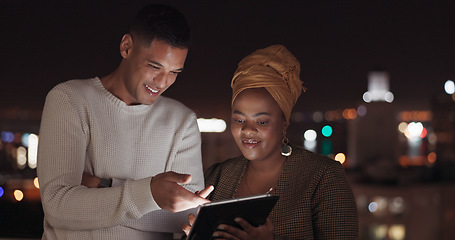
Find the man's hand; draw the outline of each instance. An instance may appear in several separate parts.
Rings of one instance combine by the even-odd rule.
[[[187,190],[178,184],[188,184],[191,180],[191,175],[185,174],[180,174],[173,172],[166,172],[157,175],[152,178],[151,185],[151,189],[152,195],[156,203],[163,209],[173,212],[178,212],[197,207],[198,206],[211,201],[204,198],[213,190],[213,187],[211,186],[201,191],[197,194],[191,192]]]
[[[89,188],[96,188],[100,185],[101,179],[86,172],[84,172],[82,178],[81,185],[83,185]]]

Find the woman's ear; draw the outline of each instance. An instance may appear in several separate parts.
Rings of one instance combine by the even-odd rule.
[[[289,121],[287,121],[284,117],[283,121],[282,130],[283,130],[283,134],[286,134],[288,126],[289,126]]]
[[[133,40],[131,34],[128,33],[123,36],[120,45],[120,53],[123,58],[127,58],[130,53],[131,50],[133,46]]]

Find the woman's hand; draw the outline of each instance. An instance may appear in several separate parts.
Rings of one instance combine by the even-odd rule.
[[[196,217],[195,216],[194,214],[189,214],[188,218],[189,224],[183,223],[182,225],[182,229],[186,235],[187,237],[189,233]]]
[[[182,225],[182,229],[188,237],[188,235],[190,230],[192,225],[193,225],[195,218],[196,218],[194,214],[189,214],[188,218],[189,224],[183,223]],[[207,198],[210,193],[214,190],[214,188],[211,184],[210,186],[200,191],[196,191],[195,194],[201,197],[206,198]]]
[[[245,220],[241,218],[236,218],[235,220],[242,228],[242,229],[232,226],[222,224],[218,227],[219,231],[214,232],[213,237],[220,239],[244,240],[253,240],[257,239],[266,240],[274,240],[273,229],[273,225],[270,219],[271,218],[267,218],[265,224],[257,227],[252,226]]]

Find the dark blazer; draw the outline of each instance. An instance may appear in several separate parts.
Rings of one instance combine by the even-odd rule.
[[[287,158],[277,184],[272,194],[280,196],[279,200],[270,215],[274,227],[275,239],[358,239],[358,219],[355,199],[349,185],[342,164],[328,157],[299,148],[293,147],[292,155]],[[248,164],[248,160],[241,156],[214,165],[208,169],[205,175],[206,185],[212,185],[216,187],[209,197],[211,201],[233,198],[236,192],[243,174]]]

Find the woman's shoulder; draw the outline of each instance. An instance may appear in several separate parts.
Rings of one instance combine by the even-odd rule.
[[[327,168],[331,166],[340,166],[341,164],[337,161],[327,156],[317,153],[309,151],[299,147],[294,147],[293,145],[293,152],[290,158],[290,159],[294,164],[302,166],[302,167],[315,169],[316,168]]]

